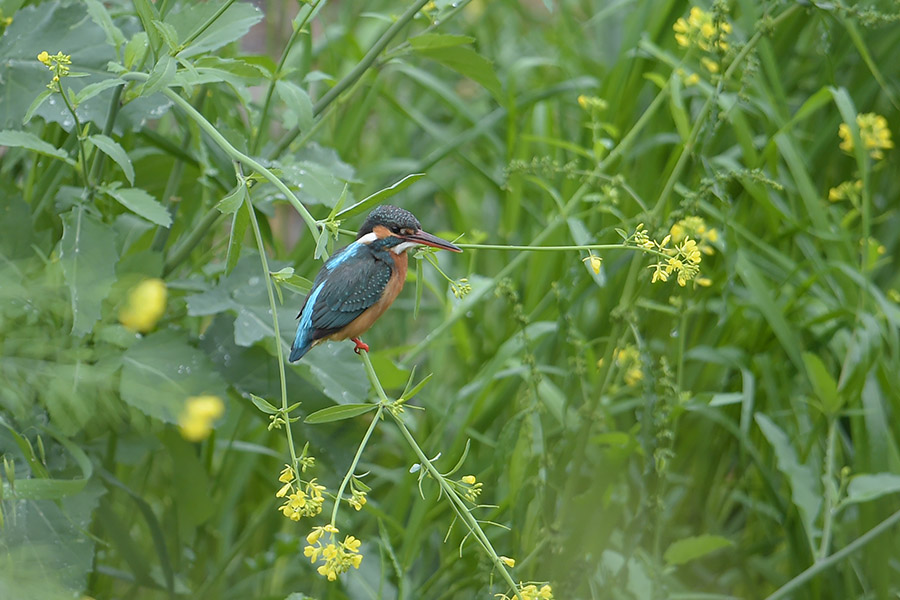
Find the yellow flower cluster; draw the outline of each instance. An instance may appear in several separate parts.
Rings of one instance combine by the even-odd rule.
[[[324,497],[322,493],[326,488],[316,482],[315,478],[305,483],[305,490],[301,488],[301,481],[297,478],[293,468],[286,464],[279,477],[279,481],[284,484],[276,493],[276,497],[281,498],[287,497],[285,503],[278,509],[287,517],[294,521],[298,521],[303,517],[312,517],[321,513]]]
[[[539,588],[534,584],[527,584],[519,583],[519,596],[525,600],[553,600],[553,595],[551,586],[547,584]],[[499,600],[511,600],[517,596],[514,595],[510,597],[505,594],[497,594],[495,597]]]
[[[641,366],[640,354],[638,350],[635,346],[629,345],[624,348],[615,350],[614,356],[615,364],[624,374],[624,379],[627,386],[633,386],[641,381],[643,377],[643,372]]]
[[[718,231],[714,228],[709,228],[703,218],[698,216],[690,216],[680,220],[670,228],[670,234],[673,242],[678,243],[682,242],[685,238],[690,237],[697,240],[698,247],[703,254],[711,255],[715,252],[712,244],[718,241],[719,237]]]
[[[317,568],[319,574],[326,577],[330,581],[335,581],[338,575],[347,571],[352,567],[358,569],[364,556],[358,552],[362,542],[352,535],[346,536],[343,542],[334,543],[334,534],[339,533],[337,528],[330,524],[323,527],[315,527],[306,538],[308,545],[304,549],[304,555],[309,558],[313,565],[320,560],[324,563]],[[329,543],[323,545],[321,538],[326,531],[329,535]]]
[[[602,258],[591,254],[588,256],[581,260],[585,263],[588,264],[595,275],[599,275],[602,262]]]
[[[451,290],[454,295],[457,299],[461,299],[465,296],[471,292],[472,288],[467,278],[462,278],[456,281],[450,281]]]
[[[689,281],[697,278],[697,284],[706,286],[712,284],[708,279],[696,277],[700,273],[699,265],[702,259],[701,251],[696,241],[685,235],[682,243],[676,245],[672,248],[667,247],[674,236],[670,233],[660,243],[650,239],[644,225],[640,223],[632,234],[626,239],[626,243],[630,243],[639,247],[654,251],[667,257],[665,260],[659,260],[648,268],[655,269],[650,282],[654,283],[660,281],[666,282],[672,274],[675,274],[678,284],[683,287]],[[717,239],[717,233],[712,235]]]
[[[351,497],[348,501],[349,503],[355,510],[360,511],[365,504],[367,503],[366,492],[361,490],[355,489],[351,489]]]
[[[71,65],[71,56],[62,54],[60,51],[55,55],[50,55],[47,51],[43,51],[36,56],[38,60],[54,73],[51,83],[47,85],[48,89],[55,91],[59,91],[59,84],[60,78],[68,75],[70,70],[68,65]]]
[[[862,192],[862,180],[857,180],[853,181],[847,181],[843,182],[837,186],[829,189],[828,200],[832,202],[836,202],[846,200],[856,204]]]
[[[473,504],[477,502],[477,497],[481,494],[483,485],[480,481],[478,483],[474,475],[466,475],[460,479],[460,485],[463,489],[463,497]]]
[[[695,46],[705,51],[716,49],[726,51],[729,47],[725,38],[732,32],[732,26],[728,22],[723,20],[716,22],[713,14],[695,6],[691,8],[688,18],[679,18],[673,26],[676,42],[683,47]]]
[[[594,110],[601,111],[606,109],[608,105],[606,101],[599,97],[595,96],[588,96],[583,94],[578,96],[577,101],[580,107],[585,110]]]
[[[165,312],[167,299],[167,289],[163,280],[156,278],[144,280],[130,290],[125,305],[119,310],[119,321],[130,330],[144,333],[152,330]]]
[[[189,441],[202,441],[208,437],[212,429],[212,423],[224,413],[224,404],[218,396],[210,395],[188,397],[178,421],[179,428],[182,436]]]
[[[873,159],[880,160],[884,157],[884,150],[888,150],[894,147],[887,121],[884,117],[875,113],[860,113],[856,118],[860,138],[865,148]],[[840,147],[845,153],[852,154],[854,149],[854,143],[848,123],[841,123],[839,127],[839,135],[842,140]]]

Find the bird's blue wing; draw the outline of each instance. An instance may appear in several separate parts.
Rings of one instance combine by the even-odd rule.
[[[291,349],[290,362],[296,361],[310,349],[315,341],[337,332],[350,323],[379,300],[391,277],[392,269],[390,264],[380,259],[364,244],[352,244],[332,256],[317,276],[299,316],[300,320],[294,342]]]

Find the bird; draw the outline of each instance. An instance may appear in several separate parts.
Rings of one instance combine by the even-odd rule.
[[[338,251],[327,260],[318,273],[298,315],[299,322],[289,357],[289,362],[296,362],[313,347],[325,340],[352,340],[356,345],[354,350],[358,355],[360,350],[369,351],[369,347],[360,338],[387,309],[402,290],[406,277],[408,261],[407,250],[419,246],[429,246],[454,252],[463,252],[460,248],[449,242],[424,231],[416,217],[405,209],[390,205],[381,205],[370,212],[358,231],[356,240]]]

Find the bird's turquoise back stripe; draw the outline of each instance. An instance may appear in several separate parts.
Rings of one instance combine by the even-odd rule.
[[[345,250],[335,256],[324,265],[325,269],[331,271],[349,259],[354,257],[362,247],[364,245],[354,242],[347,246]]]
[[[307,349],[307,347],[311,342],[313,309],[318,296],[324,287],[324,283],[320,283],[312,292],[304,307],[303,313],[300,319],[293,346],[294,349],[301,350],[304,354]]]

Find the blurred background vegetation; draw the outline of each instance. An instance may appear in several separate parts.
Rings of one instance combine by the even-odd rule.
[[[678,1],[674,0],[388,1],[0,0],[0,532],[0,598],[489,598],[514,592],[429,478],[413,472],[421,461],[391,418],[377,423],[355,470],[367,500],[359,511],[342,502],[335,526],[359,539],[362,562],[329,582],[303,552],[312,527],[322,527],[374,413],[316,424],[304,420],[319,409],[379,400],[349,343],[323,344],[285,372],[283,405],[278,355],[293,336],[294,319],[323,256],[348,242],[368,209],[385,200],[413,211],[426,229],[467,246],[464,255],[433,255],[446,277],[416,254],[402,297],[366,336],[375,371],[390,398],[432,373],[401,418],[439,470],[465,491],[480,483],[476,517],[525,597],[583,598],[896,598],[900,592],[900,418],[900,298],[897,154],[892,137],[900,120],[900,7],[896,2]],[[325,486],[323,514],[294,521],[281,512],[279,473],[291,462],[282,408],[299,402],[290,414],[294,452],[316,461],[302,476]],[[667,251],[691,238],[700,253],[675,265]],[[614,246],[606,249],[481,249],[478,245]],[[275,285],[279,338],[272,324],[267,278]]]

